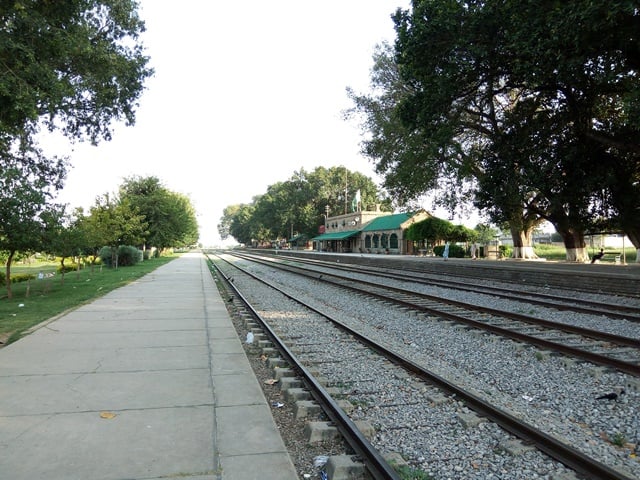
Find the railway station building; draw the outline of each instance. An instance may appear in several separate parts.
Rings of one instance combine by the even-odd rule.
[[[412,224],[429,218],[431,215],[422,209],[416,212],[394,214],[377,209],[373,211],[359,211],[333,217],[327,217],[324,225],[320,227],[318,236],[312,238],[313,249],[319,251],[346,253],[414,254],[413,242],[406,240],[405,231]]]

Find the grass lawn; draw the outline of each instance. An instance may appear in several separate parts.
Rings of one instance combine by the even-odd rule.
[[[7,298],[6,286],[0,290],[0,345],[17,340],[29,328],[68,310],[89,302],[137,279],[176,258],[177,255],[168,255],[143,261],[134,266],[121,267],[117,269],[95,267],[93,271],[89,268],[65,274],[63,283],[61,275],[55,273],[57,264],[37,262],[31,265],[16,265],[11,268],[12,275],[19,273],[31,273],[37,278],[39,272],[44,272],[45,278],[12,284],[12,299]],[[46,276],[47,272],[52,276]]]
[[[537,244],[534,248],[535,253],[541,258],[553,261],[566,261],[566,251],[564,246],[552,244]],[[600,263],[609,263],[614,264],[616,255],[622,255],[622,248],[605,248],[605,256],[600,261]],[[624,248],[627,263],[633,263],[636,259],[636,251],[634,246]],[[599,252],[599,249],[593,249],[589,248],[588,252],[590,257]]]

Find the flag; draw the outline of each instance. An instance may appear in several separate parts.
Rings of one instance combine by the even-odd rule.
[[[360,189],[358,189],[352,201],[352,212],[354,212],[359,211],[359,207],[361,200],[361,196]]]

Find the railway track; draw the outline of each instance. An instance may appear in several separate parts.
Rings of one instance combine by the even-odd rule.
[[[622,266],[579,264],[548,262],[523,262],[471,261],[451,259],[447,262],[434,258],[424,258],[401,255],[382,255],[334,254],[328,253],[316,254],[312,252],[291,250],[278,252],[279,256],[293,258],[304,258],[317,257],[329,262],[357,265],[364,265],[379,268],[401,269],[419,274],[440,276],[444,274],[469,281],[482,281],[488,278],[513,285],[539,286],[544,288],[563,289],[606,295],[610,297],[623,296],[640,299],[640,265],[626,265]],[[274,250],[261,250],[261,254],[274,255]]]
[[[467,277],[461,277],[456,280],[449,275],[445,278],[443,274],[427,274],[423,271],[404,268],[396,268],[362,265],[355,263],[344,264],[303,257],[294,257],[296,263],[345,271],[352,273],[359,273],[384,278],[414,282],[419,284],[450,288],[471,293],[482,294],[560,310],[566,310],[593,315],[599,315],[631,321],[640,322],[640,306],[616,303],[615,298],[611,298],[606,302],[587,299],[582,297],[578,300],[572,297],[523,289],[519,289],[517,285],[509,285],[509,287],[501,287],[494,284],[490,286],[472,281]],[[474,281],[479,278],[474,276]]]
[[[312,308],[316,315],[322,315],[330,319],[332,323],[360,341],[379,354],[384,355],[394,366],[402,368],[423,381],[436,386],[450,398],[460,399],[469,408],[481,417],[490,419],[502,428],[529,444],[535,444],[538,449],[565,465],[588,478],[625,479],[631,478],[585,455],[508,412],[494,406],[472,392],[464,389],[413,361],[405,355],[397,353],[378,342],[342,323],[335,318],[331,318],[315,307],[308,305],[304,308]],[[305,272],[307,276],[315,281],[328,282],[326,272],[321,274]],[[342,291],[349,286],[338,276],[335,281],[331,280],[337,291]],[[397,305],[402,304],[407,309],[406,299],[390,299],[388,295],[383,297],[385,302],[393,301]],[[263,263],[261,265],[275,268],[275,264]],[[277,339],[277,334],[272,330],[269,335]],[[230,276],[235,286],[238,282],[233,280],[233,276],[241,274],[237,273]],[[395,478],[385,476],[388,472],[377,478]],[[395,292],[391,297],[398,296],[400,292]],[[432,307],[423,305],[420,309]],[[247,271],[243,275],[252,275]],[[415,308],[414,302],[411,308]]]
[[[275,258],[269,258],[241,255],[241,257],[313,279],[320,280],[356,294],[392,303],[432,316],[456,322],[497,335],[606,367],[613,368],[640,378],[640,339],[606,333],[602,331],[580,327],[532,316],[461,302],[408,289],[413,287],[396,287],[376,281],[370,281],[320,270],[305,267]],[[604,315],[606,310],[592,308],[587,310],[593,314]],[[583,312],[585,309],[576,306],[575,311]],[[569,305],[563,305],[564,310],[569,309]],[[626,313],[631,319],[633,314]]]

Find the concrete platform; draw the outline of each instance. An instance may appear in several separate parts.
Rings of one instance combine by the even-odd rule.
[[[190,253],[168,263],[143,278],[55,320],[0,351],[0,478],[14,480],[102,480],[180,478],[203,480],[297,480],[297,476],[261,390],[202,255]]]

